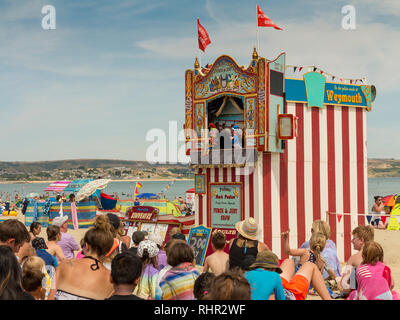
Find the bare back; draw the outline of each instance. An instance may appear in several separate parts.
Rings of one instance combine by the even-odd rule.
[[[93,271],[90,266],[96,263],[91,259],[85,258],[83,259],[72,259],[64,260],[59,266],[56,271],[56,282],[57,290],[61,290],[68,293],[92,299],[103,300],[108,297],[113,293],[113,286],[110,281],[110,271],[100,263],[98,264],[99,269]]]
[[[208,271],[213,273],[217,276],[222,273],[228,270],[229,266],[229,255],[223,251],[217,251],[212,254],[206,258],[205,265],[205,271]]]
[[[47,244],[48,247],[47,252],[48,252],[52,255],[56,257],[59,262],[65,260],[65,257],[61,247],[59,245],[52,241],[49,241]]]

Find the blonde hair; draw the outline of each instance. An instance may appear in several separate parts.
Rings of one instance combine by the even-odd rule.
[[[320,232],[316,232],[312,234],[310,241],[310,249],[314,254],[317,260],[322,260],[324,263],[325,261],[321,255],[322,252],[325,247],[326,243],[326,239],[327,241],[325,234],[324,234]]]
[[[328,223],[322,220],[315,220],[312,225],[313,234],[314,233],[321,233],[325,235],[326,239],[329,239],[330,237],[330,227]]]
[[[38,270],[42,272],[45,267],[45,263],[44,260],[37,256],[30,256],[24,260],[22,267],[22,272],[24,273],[29,270]]]

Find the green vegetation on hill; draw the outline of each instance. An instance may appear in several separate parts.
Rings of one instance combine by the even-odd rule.
[[[0,162],[0,181],[43,181],[70,180],[88,178],[103,178],[123,180],[134,179],[172,179],[193,178],[193,171],[188,165],[178,164],[173,165],[167,164],[160,164],[152,165],[145,161],[114,160],[106,159],[78,159],[76,160],[42,161],[38,162]],[[368,177],[400,177],[400,160],[390,159],[368,159]]]
[[[371,177],[400,177],[400,160],[390,159],[368,159],[368,176]]]
[[[41,180],[69,180],[85,178],[95,178],[123,179],[162,178],[169,178],[173,179],[188,178],[193,178],[193,172],[188,165],[178,164],[174,165],[166,164],[162,164],[152,165],[145,161],[138,161],[99,159],[79,159],[75,160],[44,161],[36,162],[0,162],[0,181],[18,181],[22,180],[26,181]]]

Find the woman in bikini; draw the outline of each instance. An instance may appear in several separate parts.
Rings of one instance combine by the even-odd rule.
[[[93,226],[86,233],[84,237],[85,249],[85,256],[81,259],[70,259],[62,261],[56,271],[56,284],[57,292],[55,296],[55,300],[103,300],[113,294],[113,286],[110,280],[110,270],[104,267],[102,262],[104,261],[105,255],[109,252],[113,245],[113,235],[112,228],[107,217],[103,215],[99,215],[96,219]]]

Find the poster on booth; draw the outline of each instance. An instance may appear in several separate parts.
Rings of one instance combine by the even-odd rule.
[[[204,226],[199,226],[190,229],[189,237],[188,238],[188,242],[192,249],[193,249],[195,257],[196,265],[203,265],[207,247],[208,247],[209,242],[211,233],[211,228],[208,228]]]
[[[242,214],[243,210],[242,206],[243,202],[242,195],[242,183],[210,183],[210,194],[211,228],[223,228],[234,229],[236,223],[242,220]]]
[[[229,253],[229,242],[236,237],[237,233],[237,231],[236,229],[216,228],[212,228],[210,240],[207,248],[205,257],[207,258],[210,255],[214,253],[214,251],[212,248],[212,237],[217,231],[222,232],[225,236],[226,240],[226,244],[224,248],[224,253],[225,251],[228,255]]]

